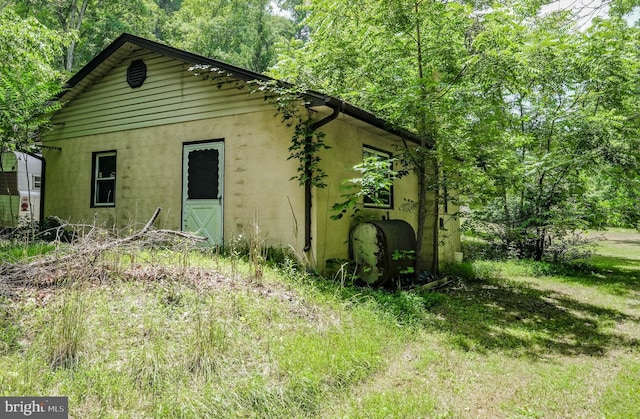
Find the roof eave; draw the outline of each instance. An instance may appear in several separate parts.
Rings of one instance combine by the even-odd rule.
[[[208,65],[227,72],[236,78],[246,81],[258,80],[265,81],[270,81],[275,79],[264,75],[183,50],[133,35],[124,33],[115,40],[67,81],[65,90],[58,95],[57,99],[60,100],[93,72],[102,64],[128,43],[151,51],[160,54],[189,63]],[[343,113],[379,128],[392,134],[415,143],[419,143],[418,136],[407,130],[393,127],[389,122],[377,117],[371,113],[345,102],[338,98],[314,91],[309,90],[304,93],[308,106],[328,106],[334,109],[338,109]]]

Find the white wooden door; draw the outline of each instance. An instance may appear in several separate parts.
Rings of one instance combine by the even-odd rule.
[[[206,142],[208,143],[189,144],[183,146],[183,173],[182,230],[198,234],[206,238],[211,245],[223,245],[223,197],[224,151],[223,142]]]

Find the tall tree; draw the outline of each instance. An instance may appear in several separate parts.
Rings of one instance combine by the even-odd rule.
[[[156,0],[160,13],[159,13],[156,24],[155,35],[157,39],[161,40],[165,39],[166,33],[170,20],[173,19],[173,14],[178,11],[181,7],[183,0]]]
[[[22,19],[7,6],[0,13],[0,83],[0,150],[14,149],[29,150],[38,139],[42,129],[47,126],[49,115],[56,107],[47,101],[61,89],[61,74],[56,69],[55,57],[58,57],[62,47],[61,38],[53,31],[49,30],[34,19]]]
[[[457,93],[463,86],[463,81],[474,65],[474,57],[470,54],[466,42],[466,35],[472,26],[471,9],[458,3],[429,0],[362,0],[351,2],[335,2],[328,0],[314,0],[309,3],[309,15],[305,22],[311,30],[309,42],[297,50],[291,49],[283,53],[272,73],[278,77],[327,91],[372,111],[397,126],[412,130],[419,139],[419,144],[406,143],[400,158],[406,168],[413,171],[418,177],[417,230],[417,265],[425,266],[427,261],[419,258],[424,254],[430,254],[429,268],[435,273],[439,268],[440,212],[446,190],[454,189],[450,183],[455,181],[464,160],[460,154],[465,139],[458,136],[465,121],[465,109],[459,103]],[[424,234],[427,228],[431,228],[431,234]]]
[[[126,2],[115,0],[14,0],[15,10],[23,17],[34,17],[49,29],[58,31],[60,35],[67,40],[64,53],[59,58],[64,69],[68,72],[74,71],[85,64],[105,47],[110,42],[123,32],[129,32],[142,36],[153,37],[161,12],[154,0],[133,0]]]
[[[541,258],[551,241],[586,223],[583,195],[587,180],[606,169],[620,168],[623,161],[625,170],[635,170],[638,133],[638,32],[617,18],[599,19],[589,32],[579,32],[569,11],[542,16],[538,8],[543,2],[516,2],[478,14],[457,3],[432,0],[360,0],[346,4],[325,0],[309,1],[309,15],[305,22],[311,30],[309,41],[303,47],[288,46],[271,74],[329,92],[366,108],[417,134],[421,144],[404,148],[402,160],[419,178],[418,247],[422,244],[425,226],[432,228],[432,271],[437,270],[438,210],[448,188],[484,204],[493,226],[497,221],[509,246],[517,246],[520,256]]]
[[[515,251],[518,256],[540,260],[551,246],[572,232],[594,223],[601,224],[588,209],[594,208],[593,195],[588,192],[595,179],[626,174],[636,178],[638,174],[639,104],[637,99],[640,71],[637,46],[638,30],[629,27],[620,18],[598,19],[587,32],[578,31],[564,12],[530,19],[514,15],[508,8],[493,12],[485,21],[487,30],[476,40],[475,47],[492,54],[497,89],[501,91],[503,112],[506,116],[501,139],[503,148],[511,152],[503,154],[502,165],[487,166],[497,190],[496,198],[485,205],[479,212],[497,231],[503,245]],[[622,177],[612,184],[629,190],[638,187]]]
[[[275,62],[275,44],[295,36],[296,28],[294,20],[281,14],[276,14],[272,7],[275,3],[269,0],[133,0],[126,2],[118,0],[7,0],[21,17],[34,17],[50,29],[58,31],[67,41],[64,53],[57,58],[66,71],[75,71],[91,59],[119,35],[124,32],[162,41],[181,48],[259,72],[263,72]],[[283,5],[291,12],[300,0],[287,1]]]
[[[288,38],[293,35],[293,23],[285,17],[274,15],[270,0],[246,0],[242,1],[224,0],[184,0],[180,9],[174,14],[166,40],[172,45],[232,64],[258,72],[263,72],[274,62],[275,56],[274,43],[281,39]]]
[[[275,0],[275,2],[280,11],[288,15],[293,22],[295,30],[294,40],[303,41],[307,40],[309,33],[308,29],[305,25],[304,22],[308,14],[308,10],[304,5],[304,0]]]

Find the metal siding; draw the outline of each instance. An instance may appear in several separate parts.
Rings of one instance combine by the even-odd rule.
[[[219,87],[217,82],[196,77],[188,69],[191,64],[141,50],[127,57],[118,64],[114,68],[58,112],[53,119],[53,123],[56,128],[46,137],[45,142],[55,140],[120,131],[173,123],[178,123],[261,111],[274,108],[269,102],[264,100],[262,95],[252,94],[242,81],[231,80]],[[143,59],[147,65],[147,79],[141,88],[131,89],[126,82],[126,72],[130,62],[137,59]]]

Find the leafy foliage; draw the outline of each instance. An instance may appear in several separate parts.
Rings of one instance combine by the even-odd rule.
[[[284,17],[273,14],[270,0],[247,0],[243,2],[223,0],[184,0],[179,10],[174,13],[171,20],[168,24],[166,40],[175,46],[258,72],[264,72],[275,60],[275,43],[279,40],[293,36],[294,30],[292,22]]]
[[[478,219],[497,227],[506,248],[515,248],[520,257],[542,258],[547,249],[577,230],[613,219],[606,210],[628,208],[617,219],[636,219],[632,197],[637,196],[638,138],[638,28],[631,28],[620,18],[595,19],[588,31],[579,31],[573,14],[568,11],[540,14],[541,2],[513,2],[475,15],[471,8],[455,3],[362,0],[341,5],[327,0],[310,1],[306,23],[312,32],[307,44],[288,44],[272,74],[296,82],[302,81],[353,102],[415,133],[421,141],[417,146],[406,145],[400,158],[405,168],[415,172],[420,182],[418,246],[427,215],[436,216],[447,189],[456,191],[457,198],[472,205]],[[607,185],[616,198],[605,199],[605,192],[593,191],[597,185]],[[431,233],[437,255],[438,230]]]
[[[502,102],[503,132],[499,137],[501,152],[498,159],[490,158],[484,168],[493,181],[482,207],[475,210],[475,216],[493,226],[484,230],[497,232],[505,248],[515,249],[517,256],[541,260],[548,248],[560,243],[574,232],[592,225],[602,225],[610,217],[591,211],[601,200],[588,191],[598,184],[606,184],[623,173],[637,173],[639,127],[637,116],[639,109],[635,93],[638,88],[638,62],[633,40],[639,32],[616,18],[598,21],[586,32],[572,30],[563,13],[539,17],[533,22],[515,17],[506,9],[487,18],[485,31],[476,38],[475,48],[492,57],[493,72]],[[626,194],[635,195],[633,182],[615,181],[617,186],[625,185]]]
[[[276,43],[294,36],[295,31],[294,22],[274,12],[271,1],[265,0],[232,1],[228,0],[133,0],[125,2],[117,0],[14,0],[8,2],[14,5],[17,13],[23,18],[35,17],[46,27],[68,40],[64,50],[54,56],[66,71],[75,71],[90,60],[119,35],[124,32],[169,43],[174,46],[198,53],[259,72],[264,71],[274,63]],[[293,10],[295,1],[282,5],[289,10]]]
[[[478,59],[469,55],[466,43],[466,33],[474,24],[470,8],[455,2],[444,3],[403,0],[388,1],[368,0],[338,4],[328,0],[309,1],[309,14],[304,23],[310,28],[310,40],[301,47],[290,43],[271,73],[295,83],[304,82],[316,89],[327,91],[373,112],[389,121],[393,126],[405,128],[416,134],[417,144],[406,142],[397,154],[404,171],[413,171],[418,178],[420,195],[418,199],[417,257],[421,259],[423,242],[431,248],[430,270],[439,270],[439,231],[436,227],[429,233],[425,232],[427,224],[437,226],[440,206],[446,190],[457,189],[452,182],[459,178],[477,179],[481,176],[469,176],[474,159],[464,159],[471,152],[470,141],[480,137],[462,134],[471,120],[468,113],[473,113],[472,106],[481,101],[462,96],[465,78],[469,76]],[[419,260],[418,265],[425,266],[428,262]]]
[[[8,7],[0,11],[0,37],[3,41],[0,46],[0,148],[28,150],[39,137],[42,130],[46,128],[50,114],[60,106],[49,101],[61,89],[60,73],[55,70],[55,56],[60,50],[61,40],[55,33],[46,29],[34,19],[21,19]]]
[[[14,0],[15,11],[23,18],[36,18],[44,26],[66,40],[63,50],[52,56],[58,60],[61,67],[68,72],[76,70],[88,62],[113,40],[123,32],[134,33],[141,36],[151,37],[162,31],[159,27],[165,13],[154,0],[133,0],[125,2],[114,0]]]
[[[330,217],[335,220],[340,219],[350,210],[354,210],[352,216],[354,216],[360,211],[359,207],[364,199],[366,197],[376,204],[382,203],[382,195],[390,192],[393,182],[399,174],[391,169],[394,159],[382,159],[378,156],[370,156],[364,158],[362,163],[355,166],[354,169],[361,173],[361,177],[344,180],[341,189],[345,192],[343,195],[345,201],[333,205],[331,210],[339,212]]]

